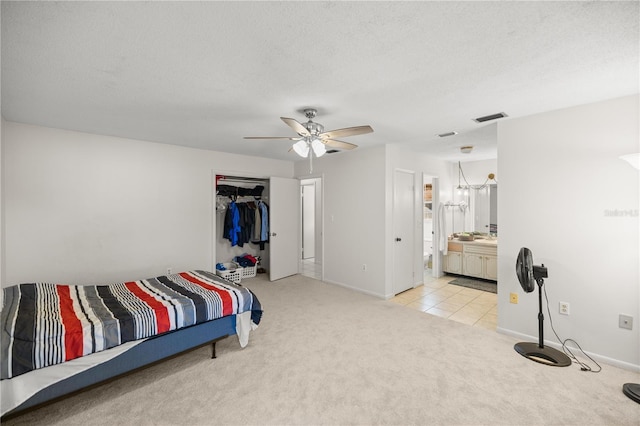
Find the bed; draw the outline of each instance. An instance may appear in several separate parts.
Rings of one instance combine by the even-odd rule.
[[[196,270],[142,280],[102,286],[78,286],[43,283],[22,284],[3,289],[0,348],[1,398],[2,419],[12,417],[26,410],[189,350],[208,344],[212,344],[212,359],[216,356],[215,341],[236,334],[242,348],[248,344],[249,332],[259,325],[262,314],[260,302],[250,290],[207,271]]]

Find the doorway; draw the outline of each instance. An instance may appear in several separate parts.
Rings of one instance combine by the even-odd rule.
[[[441,239],[445,233],[442,227],[440,215],[440,190],[439,177],[426,174],[423,173],[422,178],[423,182],[422,189],[423,241],[423,275],[426,282],[443,275],[442,266],[442,253],[443,245]]]
[[[321,280],[322,274],[322,177],[304,179],[300,180],[301,232],[300,269],[301,274],[313,278]]]
[[[260,266],[267,270],[272,281],[299,273],[298,255],[300,243],[299,226],[300,218],[298,213],[299,193],[299,180],[287,178],[248,176],[244,173],[229,171],[212,171],[212,185],[215,195],[215,203],[212,210],[212,239],[213,253],[212,266],[222,263],[232,262],[235,257],[247,253],[261,257]],[[267,206],[268,236],[263,237],[269,240],[268,244],[259,245],[257,244],[231,245],[229,240],[223,237],[224,224],[229,204],[232,200],[236,205],[240,202],[251,202],[256,203],[259,198]],[[263,187],[257,195],[238,195],[240,189],[254,189],[258,186]],[[223,184],[234,193],[231,197],[219,193],[219,184]]]
[[[422,199],[423,203],[423,267],[423,273],[427,276],[432,275],[434,256],[434,230],[433,185],[430,178],[424,177],[423,180],[423,195]]]

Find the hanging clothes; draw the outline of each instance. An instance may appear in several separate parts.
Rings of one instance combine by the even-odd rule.
[[[260,244],[262,249],[264,249],[264,242],[268,240],[268,210],[265,203],[260,201],[257,206],[255,202],[239,202],[231,201],[226,209],[223,230],[223,238],[229,240],[232,247],[235,246],[243,247],[245,243],[250,243]]]
[[[255,218],[254,210],[255,206],[254,204],[252,208],[252,203],[237,203],[240,219],[239,225],[240,227],[240,231],[238,239],[238,246],[243,247],[244,243],[249,243],[252,239],[252,232],[254,224]]]
[[[223,237],[227,239],[231,242],[231,246],[238,245],[239,235],[241,231],[240,224],[240,214],[239,210],[235,201],[231,201],[225,214],[225,217],[223,231]]]
[[[252,241],[260,241],[261,233],[261,218],[259,204],[258,205],[254,210],[254,228],[252,234]]]
[[[255,222],[254,227],[253,238],[252,242],[259,245],[260,250],[264,250],[269,238],[269,224],[268,205],[262,201],[259,201],[255,212]]]
[[[221,196],[227,196],[232,199],[225,212],[223,231],[223,238],[229,240],[232,247],[235,246],[243,247],[245,243],[249,243],[258,244],[262,251],[269,238],[269,220],[268,205],[261,200],[259,200],[265,187],[261,185],[257,185],[253,188],[238,187],[230,185],[220,184],[223,178],[222,176],[216,176],[216,195]],[[257,202],[237,202],[237,197],[250,196],[255,198]],[[219,207],[217,199],[216,210],[220,212],[225,210],[225,206]]]
[[[269,229],[268,206],[262,200],[258,205],[260,209],[261,219],[261,226],[260,241],[268,241]]]

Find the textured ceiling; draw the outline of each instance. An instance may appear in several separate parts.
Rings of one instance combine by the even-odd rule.
[[[402,144],[450,161],[496,158],[496,124],[476,124],[472,118],[505,111],[512,118],[637,93],[639,89],[639,2],[128,2],[2,2],[2,113],[6,120],[265,157],[296,160],[287,141],[244,141],[243,136],[296,136],[278,117],[305,119],[300,110],[308,106],[320,110],[316,121],[331,129],[369,124],[376,132],[343,139],[364,148],[381,144]],[[458,153],[461,145],[475,145],[473,153],[466,155]],[[456,130],[459,135],[440,139],[437,134]]]

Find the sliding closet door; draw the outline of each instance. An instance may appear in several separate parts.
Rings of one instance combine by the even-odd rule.
[[[300,181],[293,179],[270,177],[270,200],[269,204],[270,228],[270,280],[272,281],[298,273],[300,242]]]

